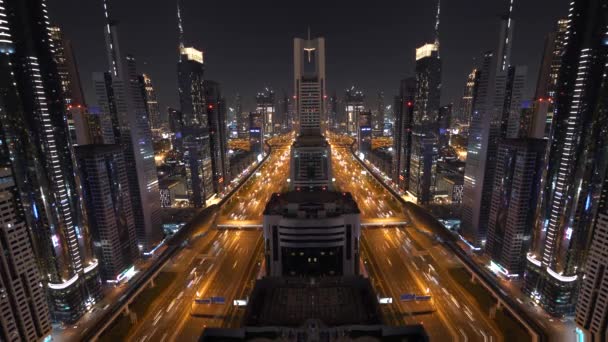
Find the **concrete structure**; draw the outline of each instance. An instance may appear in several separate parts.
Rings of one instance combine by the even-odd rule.
[[[266,250],[266,260],[267,274],[271,276],[344,276],[358,274],[359,260],[360,212],[350,193],[326,191],[310,191],[304,190],[272,195],[264,211],[264,221],[263,225]]]
[[[307,188],[327,188],[332,184],[331,157],[331,149],[324,136],[299,136],[292,146],[290,164],[290,189]]]

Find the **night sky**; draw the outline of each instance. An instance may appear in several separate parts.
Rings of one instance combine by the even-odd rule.
[[[280,93],[284,90],[291,94],[293,88],[292,39],[297,36],[305,37],[309,25],[313,36],[323,36],[326,40],[327,85],[330,95],[335,91],[341,97],[344,89],[353,85],[363,89],[370,104],[375,104],[377,91],[384,91],[386,104],[391,104],[402,78],[413,75],[415,49],[424,43],[433,41],[436,0],[362,1],[325,0],[287,1],[182,0],[182,7],[186,44],[204,50],[207,78],[219,81],[230,106],[238,90],[243,100],[243,110],[253,110],[254,94],[265,86],[270,86]],[[119,34],[122,52],[133,54],[138,61],[139,71],[150,75],[157,91],[161,108],[178,105],[176,73],[177,51],[176,0],[109,0],[111,16],[120,21]],[[506,0],[442,0],[440,35],[443,78],[442,104],[456,101],[460,95],[467,75],[482,52],[495,47],[497,39],[498,17],[506,8]],[[51,22],[63,28],[67,37],[73,42],[88,103],[96,103],[92,91],[91,72],[107,70],[107,63],[103,33],[104,20],[101,0],[48,0]],[[556,20],[567,15],[567,0],[515,0],[514,20],[515,26],[512,64],[529,66],[528,94],[532,96],[543,47],[544,36],[555,27]]]

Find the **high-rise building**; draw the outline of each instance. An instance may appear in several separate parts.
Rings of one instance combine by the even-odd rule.
[[[465,168],[464,189],[462,207],[462,234],[474,247],[481,247],[485,243],[488,224],[496,161],[498,143],[501,139],[518,137],[521,124],[521,101],[525,84],[526,67],[510,66],[510,53],[512,41],[513,20],[511,16],[514,2],[510,1],[508,11],[501,19],[501,23],[499,31],[499,42],[495,51],[486,52],[481,60],[481,65],[478,69],[480,75],[474,98],[467,150],[467,162]]]
[[[358,120],[359,113],[364,110],[364,102],[365,98],[363,92],[358,90],[353,86],[351,88],[346,90],[345,93],[343,103],[343,118],[345,126],[345,132],[352,135],[357,134]]]
[[[49,30],[46,2],[42,0],[25,2],[14,0],[3,0],[0,13],[4,14],[2,49],[6,52],[1,56],[0,77],[4,109],[10,114],[10,120],[2,123],[3,129],[9,137],[2,141],[13,140],[9,147],[14,169],[14,174],[23,204],[25,216],[35,241],[38,263],[41,268],[43,284],[49,297],[50,310],[54,319],[67,322],[75,322],[101,296],[98,263],[94,257],[83,215],[72,156],[72,148],[68,135],[68,128],[65,122],[66,108]],[[44,324],[44,318],[40,317],[41,322],[34,324]],[[39,286],[40,279],[35,286]]]
[[[337,96],[334,93],[333,95],[329,97],[327,105],[328,117],[329,124],[331,129],[334,131],[339,131],[340,126],[340,122],[338,102]]]
[[[212,163],[214,192],[219,193],[223,192],[228,183],[229,177],[228,173],[229,167],[227,141],[226,114],[227,110],[225,100],[222,96],[219,83],[214,81],[205,80],[203,85],[205,93],[205,100],[207,113],[209,137],[209,146]]]
[[[262,114],[264,121],[264,133],[272,135],[277,132],[280,128],[280,122],[277,127],[276,109],[275,100],[275,94],[273,90],[266,87],[263,92],[258,92],[256,96],[256,111]]]
[[[608,338],[608,303],[605,298],[608,298],[608,272],[606,272],[606,265],[608,265],[608,257],[606,253],[608,246],[608,185],[606,176],[604,182],[604,186],[600,195],[598,213],[596,217],[589,245],[584,270],[585,275],[580,288],[577,300],[575,321],[577,325],[577,333],[584,335],[581,341],[603,342]]]
[[[254,112],[249,113],[249,136],[250,148],[251,152],[257,155],[263,154],[264,150],[264,125],[262,113]]]
[[[525,266],[526,254],[529,248],[535,216],[534,210],[529,210],[536,207],[540,186],[540,181],[542,173],[542,164],[546,143],[540,139],[506,139],[501,142],[497,150],[497,160],[488,226],[487,241],[485,247],[486,251],[492,259],[496,268],[507,277],[522,276]]]
[[[358,149],[361,154],[368,155],[372,150],[372,113],[368,111],[359,112],[357,120],[358,123],[357,128],[357,137]]]
[[[116,143],[122,145],[126,166],[139,250],[145,255],[150,255],[163,240],[163,233],[160,214],[160,196],[152,142],[152,137],[149,120],[135,59],[129,55],[122,57],[119,43],[117,22],[109,18],[109,5],[107,0],[104,3],[106,45],[108,57],[109,71],[103,74],[96,73],[94,77],[95,87],[98,103],[104,112],[111,115],[114,134],[114,141],[104,141],[108,143]]]
[[[153,86],[152,81],[148,74],[142,74],[141,77],[143,82],[144,92],[145,97],[144,98],[151,128],[154,129],[159,129],[161,125],[161,115],[159,105],[157,98],[156,93]]]
[[[53,46],[54,58],[57,65],[58,74],[61,82],[61,87],[65,100],[66,105],[69,106],[84,105],[85,103],[81,81],[76,60],[71,41],[65,38],[60,28],[56,26],[51,26],[49,29],[51,37],[51,42]]]
[[[435,42],[426,44],[416,50],[416,89],[413,106],[412,131],[411,137],[409,178],[408,191],[421,205],[432,202],[435,185],[437,155],[438,157],[438,124],[440,105],[441,81],[441,61],[439,53],[439,25],[440,3],[438,2],[437,14],[435,28]]]
[[[372,112],[375,114],[373,120],[373,128],[376,132],[375,134],[382,137],[384,130],[385,113],[384,92],[378,92],[376,100],[376,109]]]
[[[0,246],[0,290],[2,294],[0,298],[0,340],[5,341],[39,341],[52,331],[48,305],[44,289],[40,285],[41,276],[38,269],[30,235],[13,174],[10,164],[6,165],[7,160],[3,160],[4,166],[0,167],[0,226],[0,238],[2,242]],[[6,159],[8,151],[3,151],[2,159]],[[4,112],[4,108],[0,108],[0,112]]]
[[[411,77],[401,81],[399,95],[395,97],[394,109],[395,117],[395,121],[393,129],[393,149],[394,153],[393,164],[393,179],[398,185],[402,189],[406,191],[409,190],[410,167],[411,155],[413,108],[416,91],[416,79]]]
[[[439,146],[444,147],[448,145],[449,141],[449,128],[451,124],[453,113],[453,106],[450,102],[450,104],[446,105],[440,107],[439,111],[438,122],[438,130]]]
[[[323,129],[324,119],[326,112],[324,97],[326,92],[325,77],[325,39],[320,37],[311,40],[309,31],[308,39],[294,38],[294,78],[295,106],[301,134],[310,135],[319,135]]]
[[[570,3],[565,46],[555,90],[555,107],[549,154],[541,202],[534,233],[532,247],[527,259],[524,290],[540,303],[543,308],[552,315],[559,316],[573,312],[581,279],[585,271],[584,260],[589,251],[589,242],[592,235],[593,222],[600,206],[600,197],[603,180],[606,174],[606,156],[608,144],[605,133],[608,126],[606,119],[608,45],[606,45],[606,30],[608,10],[604,1],[577,0]]]
[[[87,216],[95,252],[99,259],[101,276],[104,281],[114,283],[121,281],[132,266],[138,255],[136,233],[126,168],[121,145],[97,145],[91,144],[76,147],[76,154],[82,182]]]
[[[474,98],[476,94],[476,90],[479,83],[480,72],[478,69],[474,68],[467,78],[464,89],[462,98],[460,100],[458,105],[458,109],[455,114],[454,121],[458,122],[459,124],[468,126],[470,124],[472,112]]]
[[[538,77],[534,100],[534,107],[529,135],[536,138],[542,138],[549,139],[550,137],[554,112],[554,102],[559,70],[566,45],[566,36],[568,25],[568,19],[560,19],[557,23],[557,27],[555,31],[547,35]]]

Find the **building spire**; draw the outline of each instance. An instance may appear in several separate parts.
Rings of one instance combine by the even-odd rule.
[[[118,60],[119,56],[118,49],[117,40],[115,36],[116,32],[112,30],[116,23],[115,21],[110,18],[109,11],[109,0],[103,0],[104,14],[106,21],[105,27],[106,25],[105,33],[107,37],[106,42],[107,46],[108,58],[110,67],[110,71],[114,76],[118,76],[119,72],[120,61]]]
[[[178,38],[179,42],[179,46],[180,52],[184,47],[184,34],[182,21],[181,10],[181,0],[177,0],[177,9],[178,29],[179,36]],[[181,51],[180,54],[181,56]]]
[[[434,43],[437,49],[439,55],[439,47],[440,45],[439,40],[439,36],[440,16],[440,4],[441,0],[438,0],[437,5],[437,9],[435,27],[435,41]]]
[[[503,16],[502,21],[502,25],[501,40],[498,51],[500,60],[498,66],[500,70],[504,71],[509,67],[510,63],[510,53],[511,51],[513,23],[512,18],[514,4],[514,0],[508,0],[508,5],[507,12]]]

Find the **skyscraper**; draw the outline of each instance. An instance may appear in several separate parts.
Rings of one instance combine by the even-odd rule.
[[[479,83],[480,72],[478,69],[474,68],[470,74],[467,77],[462,97],[458,105],[458,109],[455,114],[455,119],[459,124],[468,126],[470,124],[472,112],[473,105],[473,101],[476,93],[477,86]]]
[[[550,138],[554,112],[554,102],[559,70],[566,45],[566,36],[568,25],[568,19],[560,19],[557,23],[557,27],[555,31],[547,35],[539,72],[534,100],[534,110],[529,134],[536,138]]]
[[[249,135],[250,149],[252,153],[257,156],[264,153],[264,128],[263,117],[261,113],[255,112],[251,112],[249,115],[249,125],[248,123],[249,131]]]
[[[0,223],[0,238],[3,243],[0,246],[0,290],[3,294],[0,298],[0,309],[2,313],[0,320],[0,339],[4,341],[35,341],[42,340],[51,330],[51,323],[44,289],[40,285],[41,276],[38,269],[32,242],[19,197],[19,193],[10,165],[3,160],[3,165],[0,169]],[[3,151],[3,159],[7,158],[8,151]],[[0,113],[5,111],[0,108]]]
[[[363,111],[358,114],[357,123],[358,121],[357,130],[357,137],[358,149],[360,153],[369,154],[372,150],[372,113],[368,111]]]
[[[222,97],[219,83],[211,80],[205,80],[203,84],[205,92],[205,99],[208,121],[207,125],[209,133],[209,146],[212,163],[214,192],[218,193],[223,192],[225,187],[228,182],[229,178],[228,172],[229,168],[227,150],[226,107],[225,99]]]
[[[393,164],[393,179],[398,185],[402,189],[406,191],[409,190],[410,167],[411,155],[413,109],[416,90],[416,79],[412,77],[400,81],[399,95],[395,99],[394,108],[395,118],[393,140],[393,149],[394,153]]]
[[[536,206],[540,189],[540,181],[542,173],[542,164],[546,143],[541,139],[506,139],[500,143],[497,152],[497,160],[488,226],[487,242],[485,246],[486,250],[499,270],[506,276],[522,276],[525,266],[525,257],[529,248],[535,216],[534,210]]]
[[[343,122],[345,125],[345,129],[344,131],[348,134],[356,134],[357,132],[358,122],[357,122],[360,111],[361,113],[364,109],[364,102],[365,98],[363,92],[358,90],[353,86],[351,88],[346,90],[345,93],[343,103]]]
[[[85,104],[81,81],[75,56],[72,46],[71,41],[65,38],[61,29],[56,26],[49,27],[51,38],[51,42],[54,48],[54,58],[57,65],[58,74],[60,79],[62,91],[64,96],[66,105],[68,106],[83,105]]]
[[[98,74],[94,75],[97,100],[103,111],[111,114],[114,133],[114,141],[104,141],[108,143],[117,143],[122,146],[125,160],[139,249],[145,255],[150,255],[163,239],[163,234],[160,213],[160,197],[152,141],[151,129],[148,120],[148,115],[136,66],[135,58],[129,55],[122,57],[119,43],[117,22],[110,19],[108,0],[104,4],[104,12],[106,20],[105,32],[109,71],[102,76]]]
[[[584,260],[587,254],[594,220],[600,206],[601,187],[606,173],[606,156],[608,143],[605,132],[608,125],[606,109],[608,46],[606,42],[606,30],[608,10],[604,1],[577,0],[570,3],[566,38],[567,44],[564,50],[555,93],[555,113],[541,206],[536,224],[533,245],[528,258],[524,290],[540,303],[550,314],[558,316],[573,313],[578,287],[585,270]]]
[[[127,174],[121,145],[97,145],[91,144],[76,147],[76,154],[80,171],[89,225],[96,254],[99,258],[101,276],[104,281],[117,283],[133,265],[138,255],[136,234]]]
[[[322,135],[322,130],[326,129],[326,103],[324,95],[326,91],[325,84],[325,63],[324,38],[310,39],[310,31],[308,39],[294,38],[294,88],[296,104],[300,127],[299,134],[291,148],[290,173],[290,187],[297,190],[304,186],[311,190],[318,188],[328,188],[331,184],[331,167],[330,156],[331,152],[329,144]]]
[[[441,61],[439,53],[439,26],[440,4],[438,0],[437,14],[435,28],[435,42],[424,45],[416,50],[416,92],[414,97],[411,142],[411,152],[408,190],[419,203],[424,204],[432,202],[435,185],[436,164],[438,153],[438,123],[440,104],[441,82]]]
[[[72,150],[65,121],[66,109],[51,40],[45,0],[36,0],[25,2],[16,0],[4,1],[0,10],[5,12],[3,30],[2,49],[10,54],[3,54],[0,80],[4,106],[11,115],[11,120],[3,122],[8,141],[12,141],[10,153],[27,221],[35,240],[37,256],[43,277],[43,283],[48,293],[51,313],[57,321],[75,322],[100,296],[100,280],[97,260],[93,257],[87,228],[84,224],[72,157]]]
[[[260,112],[264,119],[264,128],[265,134],[274,134],[280,127],[280,123],[277,128],[276,108],[275,99],[275,94],[273,90],[266,87],[262,92],[258,92],[256,96],[256,111]]]
[[[486,52],[481,60],[481,65],[478,69],[480,74],[474,97],[467,152],[467,162],[465,167],[464,188],[462,207],[462,234],[473,246],[480,247],[485,243],[489,216],[498,144],[501,139],[518,137],[519,133],[521,114],[521,100],[523,92],[526,68],[519,66],[515,67],[510,65],[510,54],[512,39],[513,21],[511,17],[514,1],[510,0],[507,13],[501,17],[498,47],[493,51]]]
[[[294,38],[294,78],[295,106],[300,127],[300,133],[307,135],[317,135],[321,133],[324,118],[326,111],[324,97],[326,92],[325,77],[325,41],[322,37],[310,39],[310,31],[308,39]]]
[[[587,335],[584,341],[600,342],[605,341],[608,337],[607,314],[608,316],[608,302],[604,299],[608,297],[608,274],[606,271],[606,265],[608,265],[608,257],[605,252],[608,247],[608,188],[607,177],[604,181],[604,186],[600,195],[598,213],[596,217],[589,245],[584,269],[585,275],[581,285],[577,300],[575,321],[577,325],[577,332]]]
[[[375,113],[373,123],[373,128],[376,132],[377,135],[382,136],[384,131],[385,109],[384,96],[384,92],[378,92],[376,100],[376,110],[372,113]]]
[[[154,129],[159,129],[161,124],[161,120],[159,104],[156,95],[151,79],[148,74],[142,74],[141,77],[143,81],[144,93],[145,97],[144,98],[151,128]]]

